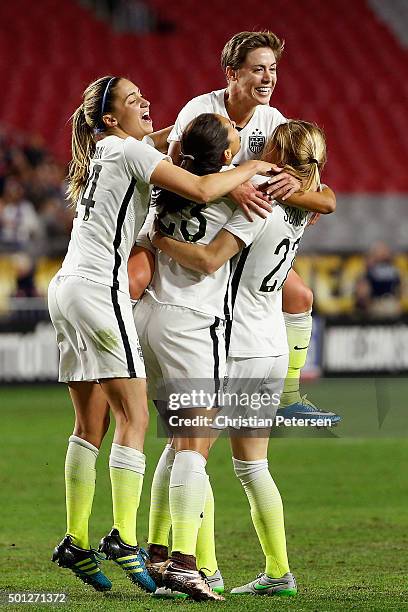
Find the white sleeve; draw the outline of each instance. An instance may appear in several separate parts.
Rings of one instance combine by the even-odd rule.
[[[178,115],[175,123],[168,137],[168,142],[176,141],[180,141],[182,134],[184,130],[191,121],[199,115],[206,112],[206,106],[200,101],[196,98],[189,101],[181,110]]]
[[[271,130],[272,130],[269,136],[271,136],[273,131],[277,126],[288,122],[288,119],[279,111],[275,108],[271,108],[272,112],[271,117],[272,121]]]
[[[226,230],[236,236],[244,242],[245,246],[247,246],[251,244],[264,226],[266,220],[256,216],[251,223],[248,220],[240,209],[236,209],[234,213],[227,223],[224,225],[222,229]]]
[[[132,137],[127,137],[124,142],[124,155],[131,175],[149,184],[151,175],[160,161],[171,159],[169,157],[161,153],[148,144],[139,141]]]
[[[155,217],[157,209],[154,205],[150,205],[149,210],[144,223],[137,236],[136,239],[135,245],[146,249],[154,255],[156,250],[153,246],[150,240],[149,236],[149,232],[154,222]]]

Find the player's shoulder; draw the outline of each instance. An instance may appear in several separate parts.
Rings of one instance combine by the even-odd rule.
[[[259,120],[262,120],[268,123],[274,124],[276,126],[287,122],[286,117],[277,109],[268,105],[258,105],[255,112]]]
[[[214,112],[214,109],[217,109],[222,103],[224,96],[225,89],[220,90],[216,90],[199,95],[191,99],[184,107],[184,109],[188,108],[201,109],[201,112]]]

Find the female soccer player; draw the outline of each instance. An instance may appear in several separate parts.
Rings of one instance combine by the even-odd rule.
[[[230,285],[230,298],[225,304],[229,306],[233,324],[228,331],[227,391],[251,397],[261,392],[272,398],[265,415],[272,420],[277,410],[288,366],[288,347],[282,310],[282,289],[292,264],[308,218],[307,210],[278,204],[266,220],[256,219],[253,224],[242,223],[242,213],[238,210],[210,243],[193,245],[156,235],[153,239],[154,245],[180,264],[198,273],[213,274],[241,250],[240,256],[235,259]],[[296,582],[289,569],[287,557],[282,504],[279,492],[268,470],[267,453],[270,429],[260,419],[257,430],[241,429],[239,435],[230,435],[235,473],[243,485],[251,507],[251,514],[266,560],[265,572],[249,583],[232,591],[238,593],[293,595],[296,591]],[[277,127],[265,149],[264,158],[283,167],[301,180],[303,193],[320,189],[320,172],[326,160],[325,136],[317,126],[301,121],[290,121]],[[258,416],[256,411],[242,410],[239,403],[226,414],[237,419]],[[248,232],[252,233],[254,223],[257,227],[252,244],[248,245]],[[325,213],[332,212],[332,207],[322,208],[316,207],[315,211]]]
[[[169,136],[169,152],[176,164],[179,155],[181,134],[186,125],[199,113],[212,112],[223,115],[234,121],[240,131],[241,150],[233,161],[236,165],[244,160],[259,157],[276,126],[287,120],[276,108],[269,106],[277,80],[277,67],[285,45],[274,33],[267,31],[246,31],[235,34],[225,45],[221,55],[221,64],[227,83],[226,88],[201,95],[189,101],[179,113],[174,127]],[[281,400],[284,415],[311,416],[321,416],[319,410],[305,397],[301,397],[299,387],[300,373],[305,363],[312,330],[312,314],[313,294],[294,270],[290,270],[283,292],[283,306],[289,346],[289,370]],[[238,188],[232,195],[234,201],[244,205],[261,205],[266,195],[253,185],[247,184]],[[266,189],[275,199],[281,197],[293,206],[302,206],[287,186],[278,181]],[[335,205],[335,196],[329,188],[324,188],[321,193],[313,195],[313,199]],[[340,420],[338,416],[326,414],[334,421]]]
[[[99,590],[109,590],[112,585],[100,570],[97,555],[89,546],[88,525],[95,487],[95,464],[99,448],[108,426],[107,402],[114,415],[116,426],[110,457],[114,525],[112,531],[101,542],[100,549],[107,557],[116,561],[133,581],[148,591],[155,591],[155,585],[145,569],[145,554],[136,542],[136,518],[145,467],[143,446],[148,417],[144,366],[133,318],[128,286],[127,264],[130,251],[147,214],[152,183],[198,202],[210,202],[259,172],[266,172],[271,166],[263,162],[251,162],[227,173],[199,177],[171,164],[167,157],[142,140],[152,132],[152,121],[149,115],[149,104],[135,84],[125,78],[106,76],[90,84],[83,94],[83,102],[73,115],[72,142],[72,159],[69,175],[69,198],[77,207],[68,251],[61,268],[49,286],[49,308],[60,351],[59,380],[67,383],[75,411],[75,427],[69,442],[65,468],[67,515],[67,535],[55,549],[53,559],[61,566],[70,568],[81,580]]]
[[[135,309],[137,327],[147,365],[149,386],[156,388],[157,379],[163,379],[169,393],[181,394],[196,391],[197,378],[210,394],[217,390],[217,381],[222,377],[224,369],[224,346],[220,344],[220,324],[224,318],[224,300],[229,274],[229,266],[219,266],[209,276],[203,276],[201,268],[194,275],[177,265],[178,257],[170,258],[164,253],[158,252],[155,275],[147,294]],[[166,586],[183,591],[197,598],[217,598],[205,587],[197,571],[195,555],[198,534],[207,492],[205,465],[211,440],[209,432],[203,427],[193,433],[180,431],[174,441],[176,452],[171,472],[169,497],[173,542],[170,562],[160,576]],[[232,203],[224,198],[217,207],[189,207],[187,201],[162,192],[158,198],[158,227],[177,240],[166,239],[170,249],[177,245],[189,247],[194,253],[199,252],[190,243],[208,245],[217,231],[227,223],[237,253],[243,244],[249,245],[260,227],[255,223],[248,223],[242,213],[237,216]],[[239,148],[238,138],[229,120],[218,115],[202,114],[191,122],[181,138],[184,161],[192,171],[199,173],[211,166],[211,170],[220,169],[221,165],[230,161]],[[149,542],[163,548],[167,546],[169,519],[163,511],[167,494],[163,483],[153,482],[150,520],[156,524],[156,530],[150,525]],[[229,139],[217,140],[214,133],[209,138],[209,129],[216,122],[231,132]],[[209,415],[206,411],[197,408],[210,408],[193,402],[186,411],[177,411],[178,416]],[[166,447],[159,471],[165,473],[174,453],[170,447]],[[233,218],[238,228],[236,237],[232,228]],[[172,255],[166,247],[166,253]]]

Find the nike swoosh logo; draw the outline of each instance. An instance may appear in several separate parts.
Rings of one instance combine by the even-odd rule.
[[[279,586],[287,586],[287,583],[279,582],[281,583],[272,583],[274,584],[264,585],[258,584],[253,587],[257,590],[261,590],[268,589],[272,587]]]
[[[298,347],[296,344],[294,347],[294,350],[306,350],[309,346],[309,345],[302,347]]]

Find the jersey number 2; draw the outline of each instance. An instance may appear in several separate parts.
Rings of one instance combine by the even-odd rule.
[[[180,232],[186,242],[196,242],[205,236],[206,231],[207,221],[201,211],[205,208],[206,204],[195,204],[197,205],[184,207],[183,211],[187,210],[191,219],[196,219],[199,224],[198,230],[194,234],[190,234],[188,230],[188,220],[184,219],[180,220]],[[176,225],[173,221],[166,226],[162,219],[168,214],[164,211],[158,215],[158,222],[159,228],[162,232],[164,234],[168,236],[174,236]]]
[[[286,238],[279,243],[274,252],[275,255],[279,255],[283,251],[282,256],[278,263],[274,268],[263,280],[259,290],[262,292],[274,292],[278,283],[282,277],[275,279],[271,285],[267,284],[272,278],[281,268],[286,260],[290,249],[290,240]],[[300,241],[299,237],[292,245],[293,256],[283,279],[277,290],[281,289],[292,267],[296,254],[297,247]]]

